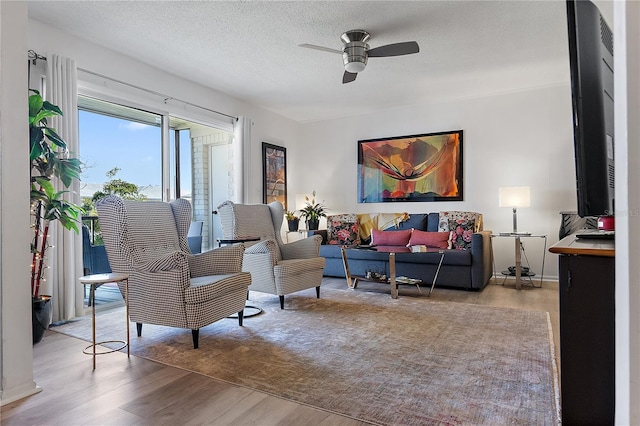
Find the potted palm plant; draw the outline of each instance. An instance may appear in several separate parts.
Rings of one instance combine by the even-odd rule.
[[[312,193],[312,197],[305,196],[306,206],[300,210],[301,214],[301,217],[304,217],[306,221],[308,230],[317,230],[319,225],[319,221],[321,217],[326,217],[326,207],[322,204],[316,202],[315,197],[316,194],[315,189]]]
[[[70,157],[67,146],[54,129],[48,126],[48,119],[63,114],[58,107],[44,100],[37,90],[29,90],[33,93],[29,97],[30,168],[30,192],[32,224],[34,234],[31,246],[32,259],[31,270],[31,290],[33,302],[33,340],[34,344],[40,341],[51,320],[51,296],[40,294],[40,287],[46,267],[45,260],[47,250],[50,246],[49,237],[49,229],[51,222],[58,220],[65,229],[79,232],[78,224],[83,211],[81,207],[64,199],[64,195],[68,190],[74,179],[80,179],[81,163],[77,158]],[[61,182],[64,190],[56,190],[54,180]]]

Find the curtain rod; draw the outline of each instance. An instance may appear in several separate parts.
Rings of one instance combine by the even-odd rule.
[[[37,64],[37,60],[45,60],[46,62],[47,58],[44,56],[40,55],[33,50],[28,50],[28,60],[30,60],[34,66],[35,65]]]
[[[77,69],[82,72],[89,74],[115,82],[124,85],[164,98],[165,103],[169,100],[174,100],[196,108],[197,108],[233,119],[233,120],[238,121],[238,117],[230,115],[198,105],[167,95],[119,80],[91,71],[78,67]],[[32,50],[28,50],[28,59],[31,60],[34,65],[37,63],[37,60],[48,60],[45,56],[40,55]]]
[[[169,100],[174,100],[191,106],[197,108],[233,119],[233,120],[237,121],[238,117],[230,115],[198,105],[192,103],[181,99],[148,89],[129,83],[116,79],[91,71],[84,69],[79,67],[78,70],[85,73],[89,74],[115,82],[121,84],[164,98],[165,103]]]

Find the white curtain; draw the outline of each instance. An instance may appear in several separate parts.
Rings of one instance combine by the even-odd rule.
[[[83,290],[78,283],[78,279],[82,274],[82,240],[81,235],[64,229],[58,222],[54,222],[50,229],[52,247],[47,252],[47,264],[51,267],[47,270],[45,291],[50,291],[52,296],[53,310],[53,321],[67,320],[83,312]],[[62,57],[55,54],[49,54],[47,60],[47,65],[45,98],[62,110],[64,116],[54,118],[51,122],[52,126],[66,143],[71,155],[75,158],[79,156],[78,118],[77,101],[77,68],[74,60]],[[79,181],[74,181],[65,197],[69,201],[77,204],[81,204]],[[62,184],[58,182],[58,190],[63,189]]]
[[[234,159],[233,170],[234,193],[235,197],[234,201],[240,203],[249,203],[250,193],[249,187],[251,180],[251,128],[252,122],[250,118],[240,116],[234,124],[233,159]]]

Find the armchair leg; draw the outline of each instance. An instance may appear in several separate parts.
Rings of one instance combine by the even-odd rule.
[[[238,314],[239,326],[242,326],[243,324],[243,310],[239,311]]]
[[[317,286],[316,289],[317,298],[319,299],[320,297],[320,286]]]
[[[284,295],[281,295],[279,296],[280,304],[281,309],[284,309]]]
[[[136,323],[137,332],[137,336],[140,337],[141,337],[142,329],[142,325],[144,324],[137,322],[139,323]]]
[[[198,349],[199,337],[199,329],[192,329],[192,336],[194,347],[194,349]]]
[[[249,290],[247,290],[247,293],[246,300],[249,300]]]

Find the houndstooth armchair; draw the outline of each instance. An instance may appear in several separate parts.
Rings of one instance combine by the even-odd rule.
[[[195,255],[191,255],[186,238],[191,219],[191,207],[188,201],[179,199],[169,203],[157,201],[136,201],[124,200],[116,196],[108,196],[97,204],[101,229],[109,261],[113,272],[129,274],[129,302],[130,320],[137,323],[137,335],[141,336],[143,323],[192,329],[194,349],[198,348],[199,329],[237,312],[241,326],[248,286],[251,281],[250,274],[241,271],[244,246],[240,245],[222,248]]]
[[[281,239],[280,232],[284,216],[284,211],[281,202],[274,202],[267,205],[263,204],[247,205],[226,201],[217,208],[220,217],[224,239],[242,239],[250,237],[260,237],[261,241],[245,249],[243,264],[243,271],[251,272],[252,280],[249,290],[263,292],[279,296],[281,309],[284,309],[284,295],[314,287],[319,299],[325,259],[319,256],[319,249],[322,239],[319,235],[286,244]]]

